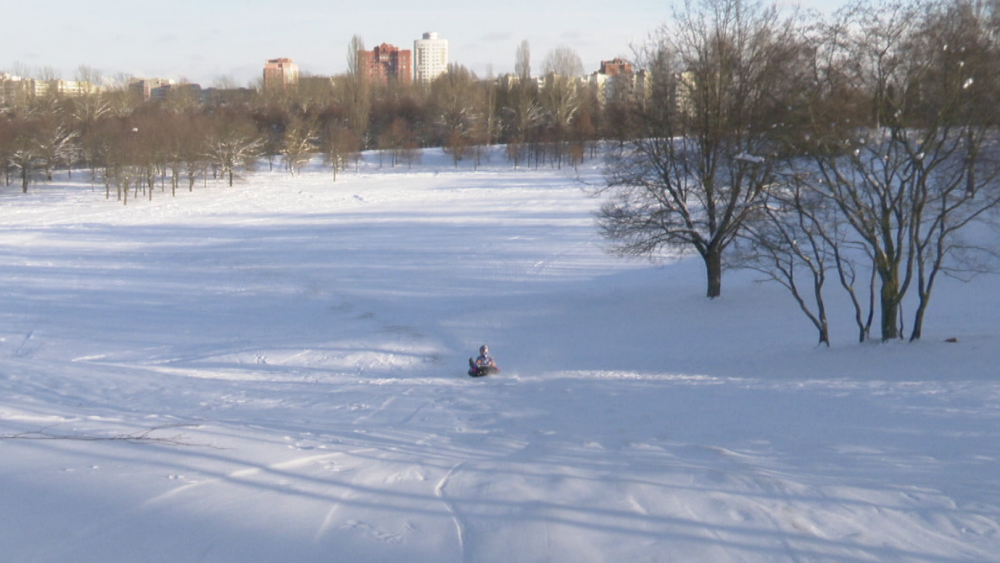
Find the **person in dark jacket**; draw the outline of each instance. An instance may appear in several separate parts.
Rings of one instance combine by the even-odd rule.
[[[489,353],[488,346],[484,344],[480,348],[480,354],[476,359],[470,358],[469,360],[470,366],[469,375],[475,377],[483,376],[500,372],[493,357]]]

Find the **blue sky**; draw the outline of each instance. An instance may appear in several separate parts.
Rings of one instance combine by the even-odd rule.
[[[410,49],[423,32],[436,31],[449,42],[450,59],[484,76],[490,64],[496,74],[512,71],[516,48],[523,39],[530,41],[533,71],[540,69],[546,53],[559,46],[568,46],[581,55],[587,73],[597,70],[600,60],[631,53],[630,46],[642,41],[670,15],[670,1],[630,0],[611,2],[604,0],[507,0],[485,4],[470,0],[451,0],[420,3],[409,0],[353,1],[287,0],[280,2],[257,0],[175,0],[171,1],[111,0],[20,2],[1,0],[0,9],[5,25],[0,37],[0,70],[10,70],[18,64],[33,70],[51,66],[65,79],[72,79],[81,63],[97,69],[110,77],[120,72],[145,77],[185,78],[208,86],[224,75],[244,85],[260,76],[266,58],[287,57],[297,62],[304,73],[333,74],[345,71],[347,47],[353,34],[361,35],[368,49],[383,42]],[[844,0],[802,0],[802,5],[820,9],[842,4]]]

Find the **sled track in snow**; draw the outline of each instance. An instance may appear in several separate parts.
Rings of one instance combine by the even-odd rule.
[[[464,563],[469,561],[466,550],[465,527],[458,511],[452,503],[447,500],[444,495],[444,490],[457,470],[459,470],[466,462],[460,462],[452,467],[448,472],[435,487],[435,496],[442,501],[455,524],[458,542],[461,554],[461,559]]]

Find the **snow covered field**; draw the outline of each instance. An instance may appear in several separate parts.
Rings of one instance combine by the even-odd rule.
[[[37,186],[26,197],[10,186],[0,194],[0,561],[26,563],[356,561],[475,562],[1000,561],[1000,278],[985,275],[966,285],[946,278],[936,290],[922,342],[858,345],[846,309],[834,311],[834,347],[817,348],[813,329],[780,287],[754,283],[751,273],[727,272],[720,300],[706,300],[701,261],[683,257],[657,266],[604,255],[590,214],[597,206],[565,170],[513,170],[504,162],[454,169],[440,153],[429,152],[420,166],[377,169],[376,159],[337,178],[317,167],[300,176],[262,170],[231,189],[220,183],[121,205],[92,190],[84,174]],[[467,358],[488,342],[504,373],[480,379],[466,377]],[[599,170],[587,169],[582,179],[599,183]]]

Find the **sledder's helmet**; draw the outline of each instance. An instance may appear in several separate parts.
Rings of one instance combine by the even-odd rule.
[[[481,346],[479,350],[481,354],[486,354],[488,351],[488,346],[484,344],[484,345]]]

